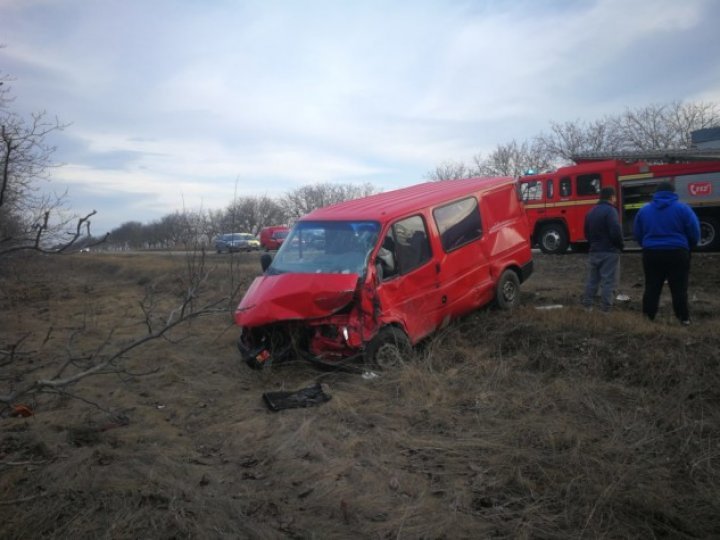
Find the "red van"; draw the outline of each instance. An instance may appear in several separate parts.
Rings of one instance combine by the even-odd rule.
[[[382,368],[396,363],[406,355],[410,347],[456,317],[494,301],[502,308],[512,308],[519,302],[519,286],[533,271],[528,223],[514,178],[474,178],[469,179],[427,183],[341,203],[314,211],[298,221],[273,259],[267,254],[262,257],[264,274],[253,281],[236,310],[235,321],[241,330],[238,346],[244,360],[254,369],[298,355],[312,361],[334,365],[358,359]]]
[[[261,247],[266,251],[279,249],[283,241],[287,236],[290,229],[286,226],[271,226],[262,228],[259,234],[260,243]]]

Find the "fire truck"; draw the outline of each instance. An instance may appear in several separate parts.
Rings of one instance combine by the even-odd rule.
[[[538,246],[544,253],[563,254],[569,247],[580,252],[588,247],[584,234],[584,220],[586,215],[598,201],[601,187],[611,186],[616,189],[618,210],[625,237],[631,240],[633,220],[639,209],[650,201],[658,183],[666,180],[673,184],[680,200],[690,205],[699,217],[701,228],[701,239],[696,249],[706,251],[720,248],[720,149],[697,149],[645,153],[607,154],[587,154],[574,156],[575,165],[562,167],[551,173],[527,175],[519,178],[519,188],[531,226],[533,244]]]

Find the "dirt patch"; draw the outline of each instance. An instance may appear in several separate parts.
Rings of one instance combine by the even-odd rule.
[[[370,379],[354,373],[318,370],[300,361],[280,365],[267,372],[253,372],[239,361],[230,313],[237,296],[226,307],[122,358],[122,368],[83,380],[65,393],[28,395],[25,404],[34,416],[0,417],[0,530],[5,538],[66,537],[89,538],[292,537],[442,538],[715,537],[720,535],[720,347],[718,254],[694,255],[690,286],[693,326],[685,329],[674,321],[666,290],[656,323],[646,322],[640,315],[642,276],[639,253],[622,256],[621,290],[632,298],[607,315],[579,309],[586,255],[536,256],[536,272],[523,287],[523,307],[511,313],[483,309],[451,325],[419,348],[413,363]],[[80,360],[107,341],[121,343],[146,331],[139,303],[152,288],[160,308],[169,308],[182,292],[189,262],[181,256],[83,254],[12,260],[0,270],[0,348],[5,352],[0,370],[0,394],[29,377],[52,373],[70,350]],[[259,271],[259,254],[211,256],[206,260],[213,271],[204,294],[223,294],[245,288]],[[321,382],[333,399],[315,407],[270,412],[261,399],[264,392],[300,390]]]

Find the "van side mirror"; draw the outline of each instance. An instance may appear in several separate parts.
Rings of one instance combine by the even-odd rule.
[[[273,259],[271,255],[269,253],[265,253],[263,254],[262,254],[260,259],[261,265],[263,272],[267,271],[267,270],[271,264]]]

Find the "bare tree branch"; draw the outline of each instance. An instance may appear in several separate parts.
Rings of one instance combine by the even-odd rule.
[[[53,377],[32,381],[4,395],[0,395],[0,403],[13,404],[18,398],[29,393],[40,391],[62,389],[90,376],[117,371],[115,364],[135,349],[149,342],[163,337],[179,325],[213,313],[215,308],[225,302],[225,297],[211,301],[196,309],[191,307],[196,300],[200,288],[206,281],[209,273],[204,273],[200,276],[193,276],[193,283],[187,290],[181,303],[170,312],[163,326],[121,347],[113,353],[101,359],[90,366],[70,375],[62,376],[68,367],[78,360],[74,357],[67,359]],[[104,342],[99,346],[96,352],[100,353],[111,340],[109,335]],[[90,359],[94,360],[97,355],[92,355]]]

